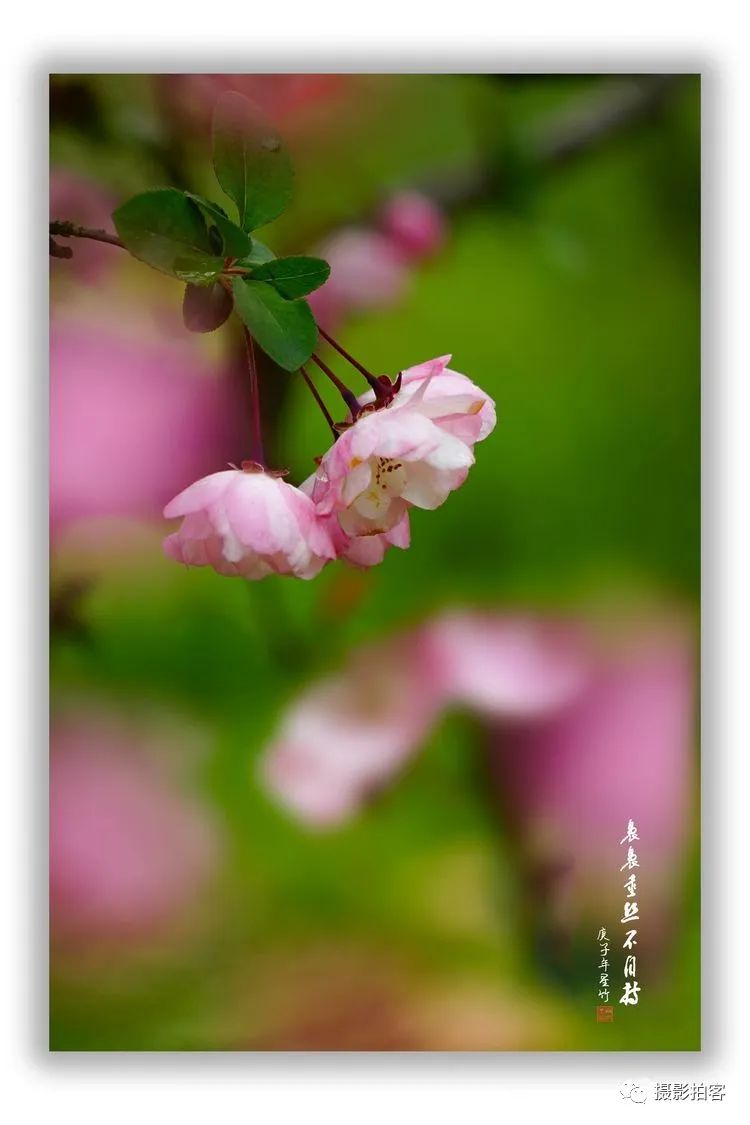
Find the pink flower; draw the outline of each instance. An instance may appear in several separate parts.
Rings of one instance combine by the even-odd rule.
[[[442,211],[432,200],[419,192],[405,191],[395,195],[387,201],[380,214],[380,227],[406,259],[419,259],[433,254],[440,248],[445,236],[445,221]]]
[[[184,517],[181,528],[164,541],[165,554],[192,567],[211,565],[221,575],[258,579],[277,573],[309,579],[317,575],[327,561],[336,556],[329,534],[317,516],[312,502],[302,491],[265,472],[230,469],[207,476],[188,487],[167,505],[164,511],[165,518]]]
[[[345,819],[362,804],[368,795],[388,781],[398,771],[422,743],[438,713],[440,701],[423,666],[423,656],[418,633],[360,651],[346,670],[314,685],[298,699],[285,716],[277,738],[264,755],[262,768],[267,787],[303,821],[320,826],[332,825]]]
[[[378,565],[382,562],[386,552],[391,545],[406,550],[410,545],[411,533],[408,513],[404,513],[399,522],[392,528],[381,534],[353,537],[345,533],[336,515],[319,516],[320,521],[329,533],[337,558],[343,559],[355,567],[363,569]],[[312,498],[314,493],[317,477],[314,473],[300,486],[300,490]]]
[[[478,441],[484,440],[496,426],[496,411],[494,401],[466,376],[447,368],[452,356],[445,355],[404,370],[400,373],[401,385],[393,405],[409,405],[437,423],[444,432],[453,434],[472,447]],[[363,406],[374,402],[374,391],[368,391],[358,399]]]
[[[472,444],[488,435],[495,423],[494,403],[464,376],[445,370],[450,357],[442,357],[403,372],[401,388],[388,406],[364,412],[341,435],[322,460],[310,490],[320,517],[336,516],[343,531],[348,538],[383,535],[400,525],[411,506],[432,510],[443,504],[450,492],[462,485],[474,460]],[[373,391],[360,400],[365,406],[374,402]]]

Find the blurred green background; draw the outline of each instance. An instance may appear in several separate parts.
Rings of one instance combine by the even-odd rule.
[[[371,805],[331,831],[312,831],[278,804],[259,781],[258,760],[303,686],[346,665],[351,652],[455,605],[589,619],[614,605],[619,616],[676,613],[694,627],[699,593],[699,311],[700,84],[695,76],[677,76],[652,100],[647,76],[195,76],[57,75],[51,79],[51,217],[113,228],[106,212],[137,190],[169,183],[221,199],[210,169],[210,110],[219,88],[239,88],[263,106],[287,138],[298,176],[294,204],[262,237],[277,251],[306,253],[342,228],[375,229],[379,207],[401,189],[418,189],[440,207],[446,228],[439,246],[410,267],[398,296],[340,317],[337,336],[371,370],[391,373],[442,353],[497,401],[498,427],[481,447],[468,481],[439,511],[413,513],[412,545],[366,573],[331,565],[312,583],[272,578],[254,585],[176,566],[161,556],[161,506],[193,478],[243,456],[242,337],[231,322],[212,337],[189,337],[180,324],[181,286],[105,245],[89,268],[75,244],[73,260],[52,262],[52,748],[73,763],[53,797],[51,1046],[57,1049],[450,1049],[566,1050],[695,1049],[699,1044],[698,830],[694,796],[668,878],[673,897],[641,1005],[595,1024],[598,925],[582,906],[559,957],[534,940],[546,919],[527,882],[522,842],[481,779],[488,725],[463,709],[445,713],[408,769]],[[162,371],[159,348],[174,351],[192,393],[197,379],[220,379],[232,401],[226,438],[200,401],[208,440],[190,423],[198,469],[124,503],[119,493],[140,463],[163,469],[158,438],[141,435],[136,421],[163,409],[148,396],[148,371]],[[263,372],[268,445],[297,483],[327,445],[325,428],[301,382],[267,365]],[[620,129],[605,129],[560,163],[538,159],[538,138],[625,90],[643,93],[647,109]],[[127,819],[130,808],[147,809],[143,844],[175,860],[146,879]],[[184,453],[170,395],[156,374],[154,395],[164,395],[164,462]],[[114,419],[122,445],[113,440],[92,471],[84,447]],[[122,407],[144,342],[142,406]],[[144,764],[142,778],[107,775],[107,764],[122,756]],[[160,813],[160,798],[184,802],[173,837],[159,840],[173,813]],[[101,377],[101,402],[81,376],[83,355]],[[106,379],[110,337],[124,375]],[[691,740],[685,767],[693,787],[697,749]],[[102,773],[84,800],[89,761]],[[98,477],[95,502],[85,496],[91,476]]]

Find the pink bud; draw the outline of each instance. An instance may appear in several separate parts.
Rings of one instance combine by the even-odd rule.
[[[445,220],[442,211],[430,198],[417,192],[401,192],[386,202],[380,214],[380,228],[392,241],[405,258],[417,260],[435,254],[443,244],[445,237]]]

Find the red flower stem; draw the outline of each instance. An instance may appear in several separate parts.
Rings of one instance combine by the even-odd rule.
[[[244,329],[250,379],[251,411],[251,423],[252,427],[251,434],[250,459],[265,468],[265,462],[263,446],[261,421],[259,384],[254,349],[253,339],[248,331]]]
[[[360,409],[360,405],[356,397],[353,393],[317,355],[313,353],[311,358],[321,370],[333,383],[339,391],[350,410],[353,420],[357,417]]]
[[[364,376],[370,386],[375,392],[377,398],[383,398],[385,393],[382,385],[378,379],[374,376],[361,364],[353,357],[332,337],[318,324],[318,332],[333,348],[357,370]]]
[[[334,438],[338,438],[338,433],[335,428],[333,420],[323,400],[304,366],[300,366],[300,371],[315,400],[324,416]]]

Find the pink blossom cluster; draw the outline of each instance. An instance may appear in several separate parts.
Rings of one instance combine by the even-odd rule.
[[[386,402],[376,402],[374,390],[359,398],[357,418],[349,419],[334,444],[320,460],[317,470],[299,489],[252,462],[202,478],[180,493],[164,509],[165,518],[183,517],[182,527],[165,540],[166,555],[189,566],[212,566],[219,574],[258,579],[274,573],[311,579],[330,561],[342,557],[355,566],[368,567],[380,563],[389,546],[408,547],[410,540],[409,512],[412,508],[437,509],[464,482],[474,461],[474,446],[494,429],[496,418],[494,402],[467,377],[448,368],[451,356],[443,356],[403,371]]]

